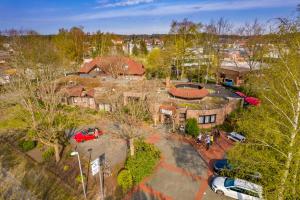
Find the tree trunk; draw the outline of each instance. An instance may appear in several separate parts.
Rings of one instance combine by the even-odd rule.
[[[129,141],[130,151],[130,155],[133,156],[134,156],[134,152],[135,154],[134,149],[134,138],[130,138]]]
[[[291,135],[291,138],[289,146],[289,150],[286,162],[285,163],[285,164],[282,177],[280,183],[280,187],[278,193],[278,200],[282,200],[284,199],[284,195],[286,182],[287,179],[289,174],[289,170],[291,166],[292,160],[294,155],[293,154],[293,149],[295,144],[296,136],[298,132],[299,123],[300,105],[300,91],[298,91],[298,96],[297,103],[295,111],[295,115],[293,121],[293,131]]]
[[[59,162],[61,158],[60,155],[61,151],[60,153],[61,147],[61,146],[57,141],[54,146],[55,154],[55,155],[56,162]]]
[[[295,171],[292,179],[293,183],[292,190],[293,197],[297,198],[296,197],[298,184],[297,186],[297,179],[299,171],[300,160],[299,157],[299,150],[296,158],[295,169]]]

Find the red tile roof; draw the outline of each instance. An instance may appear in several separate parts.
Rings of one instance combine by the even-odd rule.
[[[161,109],[168,110],[176,112],[176,107],[171,105],[162,105],[158,108],[161,110]]]
[[[186,99],[200,99],[208,95],[210,93],[204,88],[200,89],[194,88],[180,88],[172,87],[169,91],[169,93],[173,96]]]
[[[66,88],[66,94],[69,96],[77,97],[81,96],[82,93],[84,89],[82,86],[74,86],[72,87]]]
[[[112,66],[116,66],[120,68],[119,70],[118,68],[119,74],[132,75],[143,75],[145,72],[144,66],[141,64],[130,58],[121,56],[111,56],[109,57],[98,57],[94,59],[90,62],[84,64],[84,66],[78,71],[81,73],[88,73],[94,69],[94,68],[98,67],[102,70],[107,73],[109,73],[110,69],[108,69]],[[125,69],[121,68],[126,66],[129,68]]]
[[[94,89],[92,89],[88,91],[85,94],[84,91],[85,93],[85,88],[82,86],[71,86],[73,87],[69,87],[65,89],[65,92],[67,96],[72,97],[78,97],[85,96],[94,97]]]

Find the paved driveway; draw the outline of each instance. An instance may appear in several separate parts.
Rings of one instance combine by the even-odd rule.
[[[157,131],[149,136],[147,140],[148,142],[153,143],[162,151],[162,158],[158,166],[153,175],[147,178],[137,187],[135,189],[133,193],[129,195],[127,199],[140,200],[154,200],[158,199],[175,200],[198,200],[202,199],[209,200],[227,200],[227,197],[221,197],[210,190],[208,183],[212,174],[209,168],[211,160],[223,157],[226,149],[230,147],[231,144],[227,142],[224,137],[207,152],[205,151],[204,147],[194,148],[192,143],[176,136],[174,137],[162,132]]]
[[[83,143],[77,143],[74,139],[70,139],[70,141],[73,147],[78,151],[79,151],[80,155],[85,157],[88,161],[88,159],[93,160],[100,156],[100,155],[105,154],[106,161],[107,159],[111,165],[112,166],[123,162],[126,160],[127,152],[127,145],[126,143],[123,139],[115,137],[111,134],[105,134],[94,140],[90,140]],[[89,149],[93,149],[92,150],[90,155]]]

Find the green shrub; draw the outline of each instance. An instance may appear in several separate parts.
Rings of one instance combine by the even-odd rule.
[[[81,175],[78,175],[76,178],[76,182],[79,183],[81,183],[82,182]],[[84,182],[86,179],[85,175],[84,174],[83,177],[82,175]]]
[[[139,139],[134,142],[135,150],[135,155],[133,156],[128,157],[127,162],[126,160],[125,168],[129,170],[131,173],[133,180],[133,184],[138,184],[142,179],[151,174],[160,158],[160,152],[154,145],[145,143],[143,140]]]
[[[36,141],[28,140],[21,140],[19,143],[20,148],[24,151],[26,152],[35,148],[37,144],[37,143]]]
[[[54,148],[49,148],[49,149],[42,153],[42,157],[44,161],[46,161],[50,160],[50,159],[54,154]]]
[[[69,169],[69,165],[64,165],[63,169],[64,171],[68,171]]]
[[[125,169],[121,171],[120,172],[118,175],[117,179],[118,185],[122,187],[123,192],[125,192],[132,188],[133,184],[133,179],[131,174],[129,170]]]
[[[185,129],[186,133],[194,137],[197,137],[199,133],[199,129],[197,121],[195,118],[189,118],[191,119],[187,119],[186,125]]]

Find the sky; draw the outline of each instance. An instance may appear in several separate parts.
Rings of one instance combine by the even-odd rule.
[[[0,30],[13,28],[18,29],[31,29],[35,30],[41,34],[52,34],[57,33],[59,28],[70,28],[74,26],[83,26],[85,31],[90,32],[95,32],[99,30],[103,32],[110,32],[120,34],[145,34],[168,33],[172,20],[181,20],[186,18],[195,22],[207,23],[213,19],[224,17],[237,27],[247,22],[252,22],[255,18],[265,23],[277,17],[291,17],[296,15],[296,6],[300,1],[298,0],[0,0]]]

